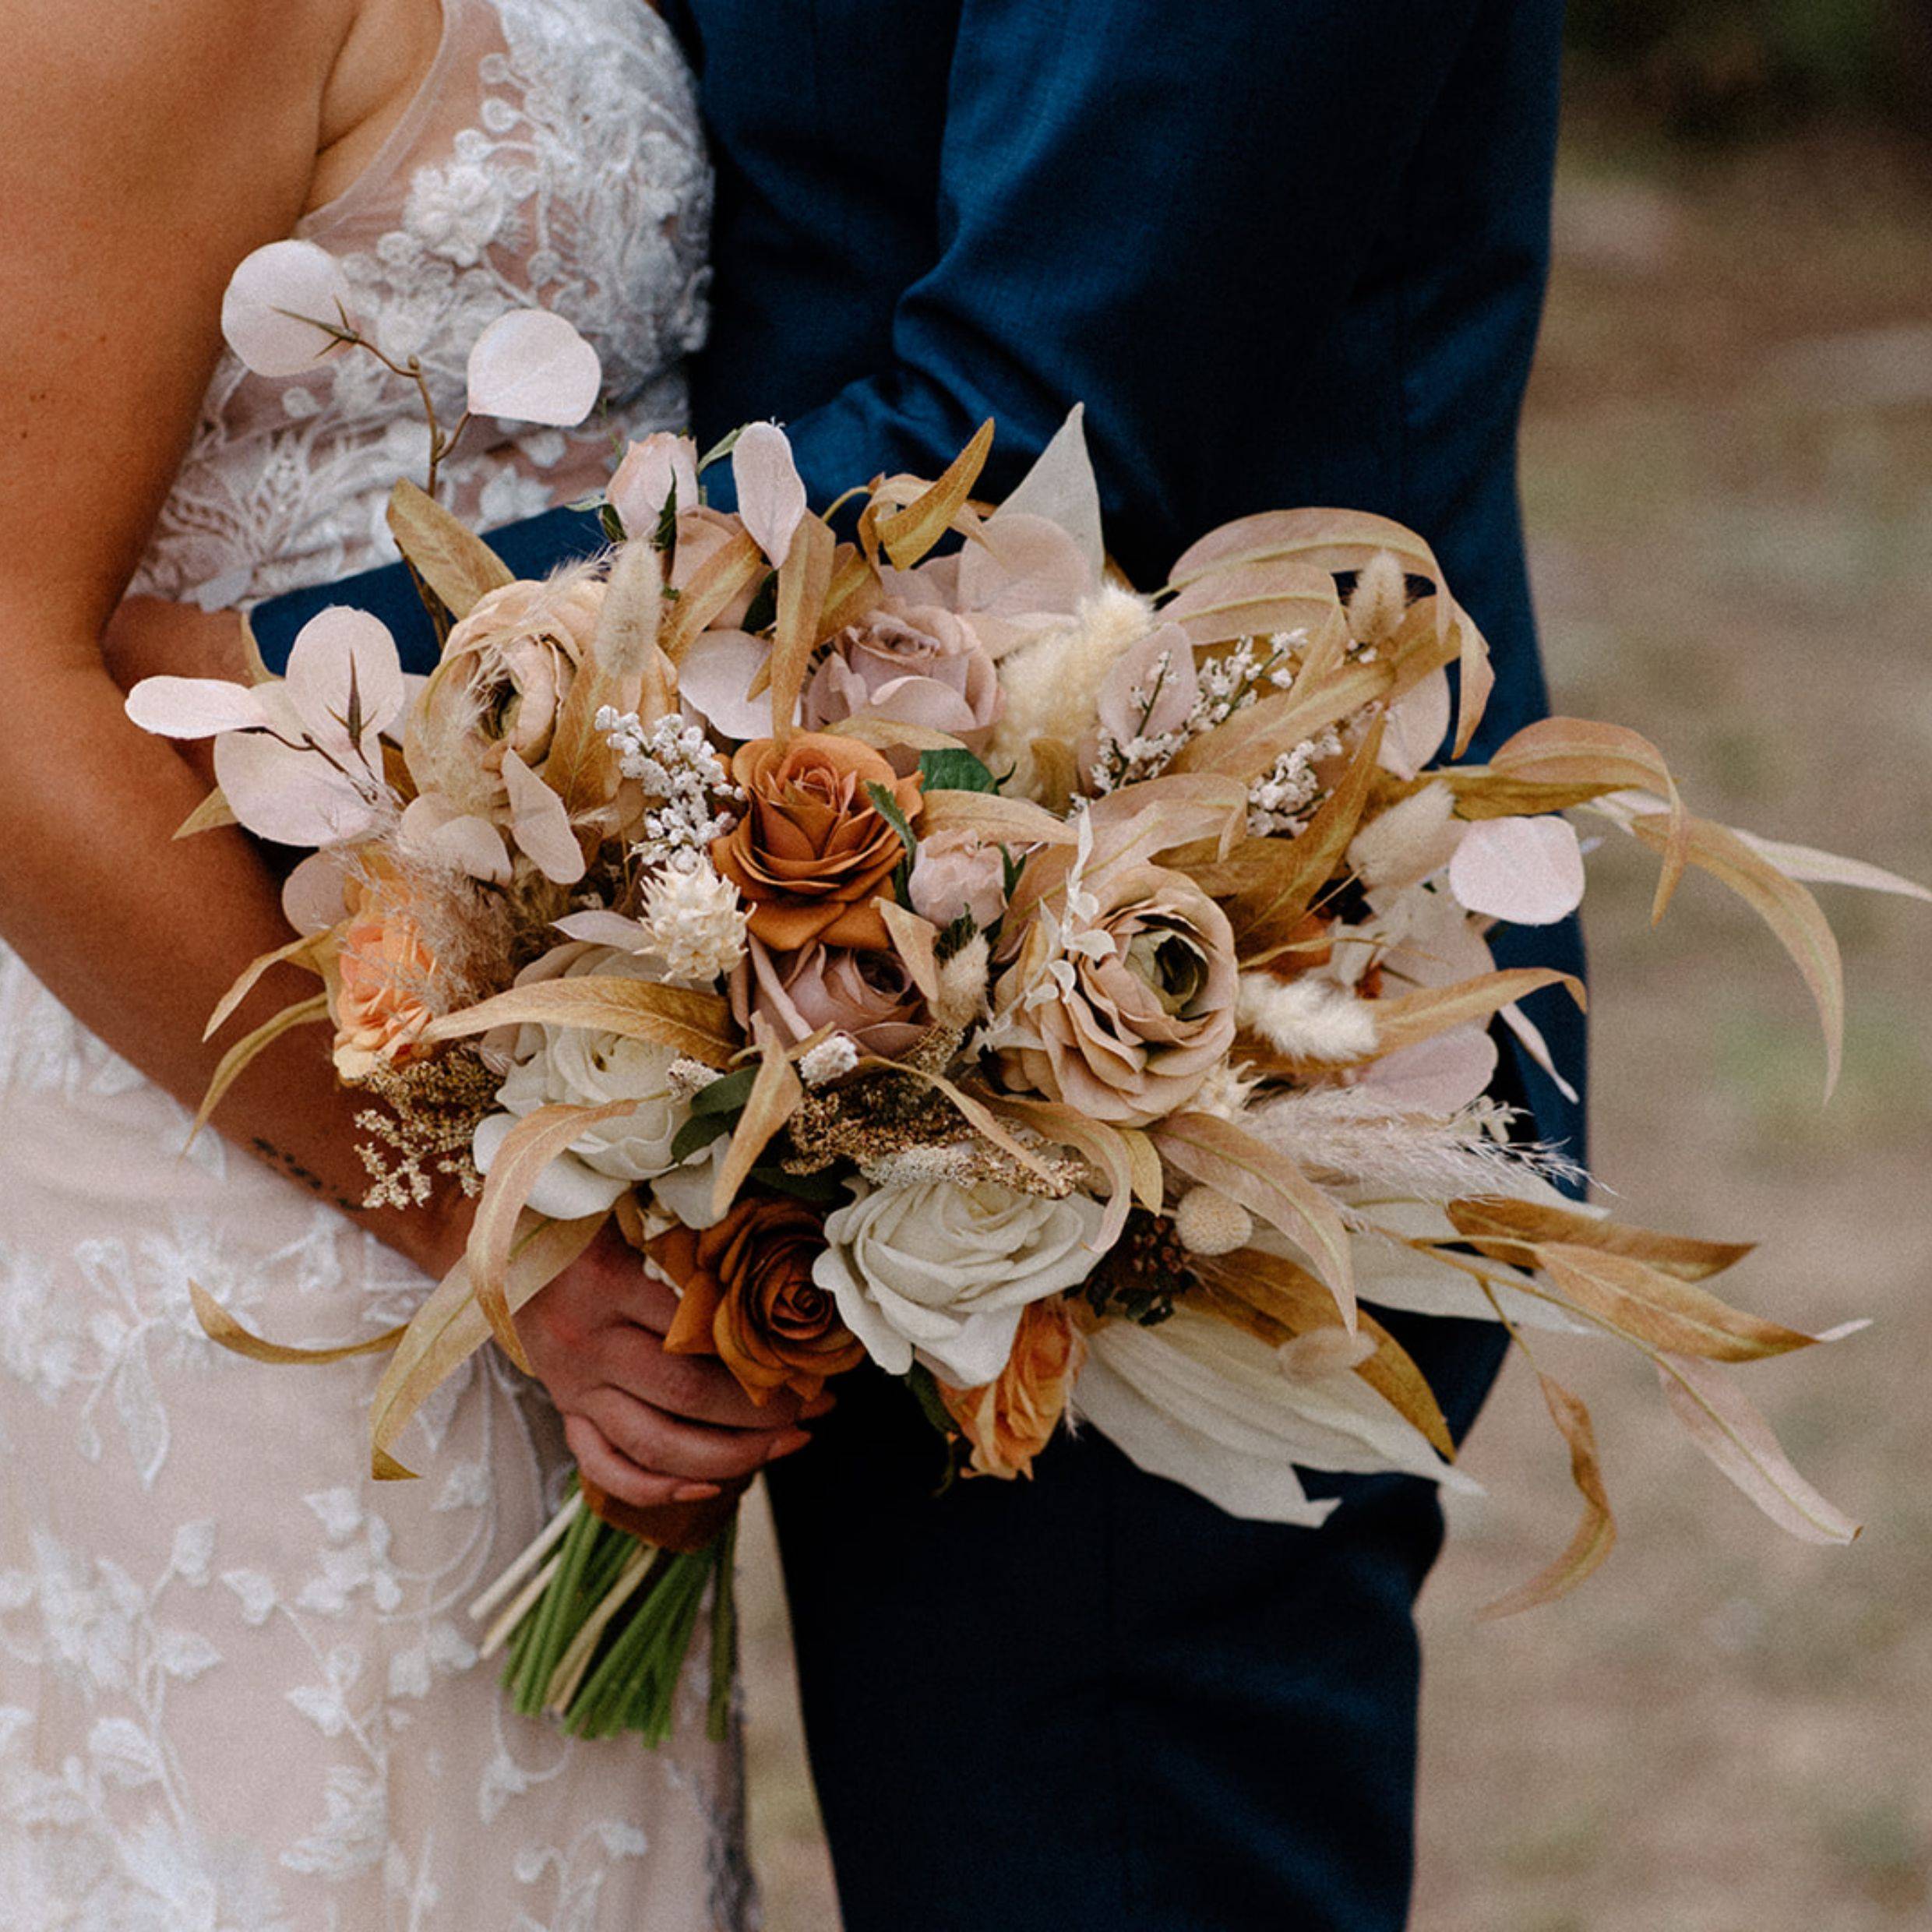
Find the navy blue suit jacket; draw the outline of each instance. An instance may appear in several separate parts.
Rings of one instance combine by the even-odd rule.
[[[986,492],[1010,486],[1075,400],[1084,400],[1114,551],[1138,582],[1158,584],[1183,545],[1220,521],[1264,508],[1329,503],[1387,513],[1424,534],[1494,649],[1498,689],[1479,750],[1545,709],[1518,516],[1514,445],[1546,270],[1560,0],[677,0],[669,10],[695,61],[718,172],[714,330],[693,373],[700,439],[756,417],[784,420],[815,502],[883,469],[935,474],[989,414],[999,424]],[[1049,1451],[1034,1486],[975,1482],[933,1500],[929,1445],[897,1385],[858,1378],[812,1450],[774,1475],[811,1746],[850,1932],[1083,1932],[1083,1928],[1394,1928],[1406,1913],[1416,1680],[1410,1603],[1440,1537],[1433,1493],[1408,1478],[1333,1482],[1345,1504],[1319,1533],[1236,1522],[1087,1436]],[[1459,1426],[1471,1419],[1498,1359],[1494,1331],[1440,1321],[1405,1329]],[[393,580],[288,600],[257,615],[271,650],[319,604],[350,596],[407,625],[408,594]],[[499,541],[523,570],[596,541],[583,521],[553,515]],[[1543,1131],[1581,1146],[1578,1118],[1532,1067],[1522,1073]],[[1514,940],[1511,957],[1581,966],[1568,928]],[[1547,995],[1538,1010],[1560,1056],[1580,1077],[1582,1029]]]

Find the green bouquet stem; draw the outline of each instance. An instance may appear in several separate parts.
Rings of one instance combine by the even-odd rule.
[[[674,1728],[678,1687],[708,1602],[710,1687],[707,1729],[713,1741],[724,1742],[728,1731],[737,1649],[734,1569],[737,1520],[735,1511],[711,1542],[695,1551],[658,1549],[578,1507],[508,1635],[504,1686],[518,1712],[526,1715],[552,1715],[575,1736],[608,1737],[635,1731],[653,1748],[664,1743]]]

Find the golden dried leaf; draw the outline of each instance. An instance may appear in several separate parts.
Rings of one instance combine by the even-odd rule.
[[[1302,925],[1322,888],[1342,869],[1349,847],[1359,827],[1377,768],[1384,724],[1377,717],[1346,771],[1300,836],[1292,840],[1250,840],[1236,856],[1253,855],[1267,871],[1257,883],[1223,901],[1236,936],[1237,954],[1245,964],[1264,965],[1303,938]]]
[[[514,582],[513,574],[480,538],[414,483],[400,479],[392,489],[386,516],[400,550],[442,604],[459,619],[466,617],[485,594]]]
[[[189,1283],[192,1307],[199,1325],[212,1341],[231,1352],[254,1361],[277,1366],[321,1366],[356,1357],[387,1352],[398,1346],[409,1325],[401,1324],[356,1343],[313,1348],[278,1344],[253,1334],[194,1281]]]
[[[1572,1479],[1585,1504],[1582,1518],[1564,1552],[1536,1576],[1486,1606],[1479,1614],[1484,1620],[1512,1615],[1553,1602],[1575,1588],[1601,1565],[1615,1545],[1616,1529],[1603,1482],[1590,1416],[1583,1402],[1550,1377],[1539,1373],[1539,1379],[1549,1414],[1571,1449]]]
[[[1445,1210],[1453,1225],[1486,1253],[1490,1246],[1506,1246],[1518,1250],[1539,1243],[1560,1242],[1629,1257],[1690,1282],[1708,1278],[1731,1267],[1754,1251],[1754,1244],[1725,1243],[1662,1234],[1578,1210],[1504,1197],[1480,1197],[1451,1201]]]
[[[883,750],[901,747],[915,750],[966,749],[959,738],[934,728],[862,714],[824,727],[823,735],[848,737]]]
[[[1447,767],[1416,783],[1415,790],[1428,782],[1439,781],[1446,784],[1455,798],[1457,816],[1472,821],[1503,817],[1533,816],[1571,809],[1624,788],[1614,781],[1564,784],[1539,783],[1513,778],[1486,767]]]
[[[1571,975],[1550,968],[1514,968],[1488,974],[1444,987],[1424,989],[1373,1001],[1371,1009],[1377,1030],[1378,1056],[1461,1026],[1486,1021],[1503,1008],[1546,986],[1562,985],[1582,1010],[1587,1007],[1587,995],[1581,982]]]
[[[1694,1283],[1625,1254],[1563,1243],[1544,1243],[1534,1250],[1536,1261],[1567,1305],[1620,1333],[1652,1349],[1714,1360],[1736,1362],[1762,1359],[1813,1345],[1821,1338],[1744,1313]]]
[[[1322,1327],[1346,1328],[1331,1292],[1316,1277],[1288,1258],[1250,1247],[1220,1258],[1197,1257],[1193,1263],[1200,1279],[1222,1298],[1263,1317],[1289,1338]],[[1387,1401],[1448,1461],[1455,1460],[1456,1447],[1441,1408],[1420,1368],[1399,1342],[1367,1310],[1358,1310],[1356,1331],[1375,1342],[1375,1352],[1353,1371]]]
[[[936,956],[937,929],[932,923],[882,894],[874,901],[894,948],[920,995],[929,1003],[938,997],[940,968]]]
[[[1014,1096],[999,1102],[997,1110],[1035,1129],[1049,1143],[1070,1147],[1082,1155],[1107,1182],[1108,1191],[1104,1220],[1090,1245],[1096,1253],[1104,1253],[1114,1246],[1124,1227],[1134,1193],[1134,1156],[1122,1130],[1089,1118],[1066,1104]]]
[[[896,568],[909,569],[922,559],[945,534],[968,499],[993,445],[995,421],[989,418],[943,474],[922,495],[901,511],[877,520],[876,535]]]
[[[674,666],[679,664],[693,642],[729,605],[764,573],[767,567],[757,542],[742,527],[700,566],[680,591],[662,628],[658,642]]]
[[[1514,734],[1491,756],[1490,769],[1502,776],[1545,784],[1599,784],[1649,791],[1667,801],[1669,833],[1658,843],[1664,859],[1652,907],[1652,923],[1660,919],[1682,876],[1689,853],[1690,820],[1662,754],[1647,739],[1625,728],[1567,717],[1553,717],[1532,724]]]
[[[1214,1186],[1305,1250],[1314,1261],[1346,1328],[1355,1333],[1358,1320],[1349,1234],[1337,1206],[1288,1157],[1232,1123],[1205,1113],[1186,1112],[1172,1116],[1150,1130],[1150,1136],[1167,1168],[1200,1183]]]
[[[1136,1128],[1120,1128],[1118,1131],[1128,1148],[1132,1177],[1132,1190],[1136,1201],[1150,1213],[1160,1214],[1164,1205],[1165,1176],[1158,1152],[1144,1130]]]
[[[972,832],[989,844],[1065,845],[1070,848],[1077,843],[1077,827],[1029,801],[994,793],[938,788],[922,792],[921,834],[929,838],[943,830]]]
[[[783,738],[790,733],[813,652],[820,633],[820,621],[830,582],[835,544],[832,531],[822,520],[809,516],[800,522],[778,578],[774,643],[764,668],[769,676],[774,736]]]
[[[393,1454],[404,1430],[435,1389],[491,1337],[490,1326],[475,1298],[467,1259],[460,1260],[427,1298],[408,1325],[375,1393],[372,1408],[372,1471],[377,1479],[404,1479],[414,1475]],[[582,1253],[609,1217],[602,1214],[566,1223],[527,1213],[516,1232],[505,1295],[512,1316]]]
[[[1847,1544],[1859,1535],[1860,1526],[1830,1504],[1792,1465],[1763,1416],[1722,1370],[1708,1362],[1666,1353],[1656,1358],[1666,1398],[1686,1433],[1715,1465],[1772,1520],[1800,1539],[1825,1544]]]
[[[1827,1049],[1826,1096],[1835,1089],[1842,1064],[1845,998],[1842,962],[1835,938],[1813,894],[1726,827],[1694,818],[1685,827],[1685,847],[1689,862],[1719,880],[1760,915],[1796,964],[1816,1003]],[[1654,849],[1666,849],[1669,838],[1643,816],[1629,824],[1633,834]]]
[[[218,1063],[194,1119],[189,1140],[199,1135],[222,1098],[256,1058],[284,1034],[300,1026],[329,1021],[330,1000],[326,992],[291,1004],[259,1025],[228,1050]]]
[[[509,1024],[552,1024],[605,1031],[662,1045],[712,1066],[728,1066],[738,1046],[728,1002],[717,995],[614,976],[589,975],[583,978],[545,981],[509,989],[473,1007],[434,1021],[421,1035],[425,1045],[471,1036]]]
[[[712,1204],[714,1213],[721,1216],[728,1210],[762,1154],[803,1099],[803,1088],[784,1047],[761,1014],[754,1017],[753,1027],[760,1060],[753,1084],[715,1178]]]
[[[1160,613],[1162,621],[1179,623],[1197,649],[1245,638],[1303,629],[1312,642],[1339,626],[1345,640],[1345,625],[1333,577],[1327,572],[1298,559],[1273,559],[1236,562],[1204,573],[1189,583]]]
[[[242,973],[223,996],[206,1023],[203,1037],[206,1042],[217,1033],[269,970],[282,963],[298,964],[317,971],[315,962],[323,948],[333,943],[331,933],[301,935],[283,947],[258,957]]]
[[[1183,746],[1167,767],[1170,774],[1213,773],[1232,776],[1246,784],[1266,772],[1281,756],[1386,695],[1394,682],[1394,668],[1384,662],[1346,664],[1324,679],[1299,679],[1293,688],[1259,699]]]
[[[238,823],[223,792],[217,787],[184,820],[172,836],[176,841],[187,838],[206,831],[233,825]]]
[[[1042,805],[1050,812],[1063,815],[1069,809],[1078,785],[1077,761],[1073,747],[1057,737],[1041,737],[1029,740],[1028,750],[1034,769],[1035,787]]]
[[[877,606],[881,588],[877,572],[856,545],[842,543],[835,550],[833,573],[821,618],[821,639],[859,621]]]

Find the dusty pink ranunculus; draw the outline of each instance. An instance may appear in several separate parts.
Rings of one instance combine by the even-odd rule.
[[[531,770],[540,770],[575,675],[591,651],[606,589],[602,578],[580,569],[545,582],[516,582],[486,594],[450,634],[439,664],[409,719],[405,740],[407,761],[421,789],[442,793],[463,813],[499,816],[505,804],[504,759],[512,751]]]
[[[962,828],[938,831],[921,842],[908,880],[914,911],[935,925],[943,928],[968,913],[982,932],[999,918],[1006,906],[1004,859],[999,848],[982,840],[978,834]]]
[[[907,1051],[926,1030],[924,1003],[897,953],[888,951],[856,951],[818,943],[790,954],[775,954],[753,936],[745,959],[733,974],[730,990],[735,1018],[749,1032],[753,1014],[763,1014],[784,1040],[796,1043],[827,1025],[849,1035],[863,1049],[890,1057]]]
[[[862,622],[845,628],[832,641],[830,651],[808,686],[804,703],[806,727],[818,731],[861,714],[948,732],[975,749],[984,743],[1000,712],[1002,696],[994,665],[968,620],[937,604],[911,605],[889,595]]]

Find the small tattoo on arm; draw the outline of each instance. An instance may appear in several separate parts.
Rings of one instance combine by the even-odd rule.
[[[273,1169],[344,1213],[359,1213],[361,1204],[347,1199],[293,1157],[258,1136],[250,1142],[254,1152]]]

